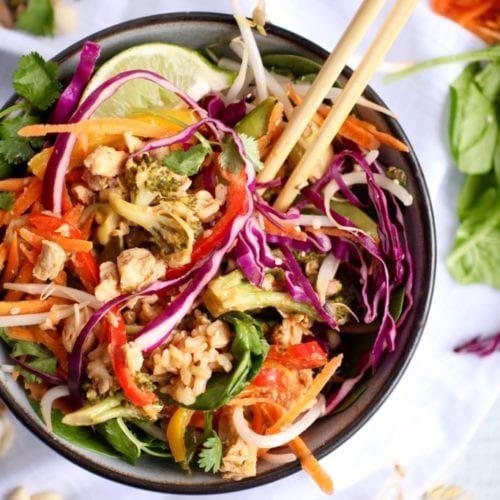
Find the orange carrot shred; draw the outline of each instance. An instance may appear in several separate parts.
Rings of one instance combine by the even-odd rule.
[[[15,178],[0,180],[0,191],[5,191],[14,192],[23,190],[26,185],[30,182],[31,178],[28,177],[24,178]]]
[[[4,270],[3,277],[3,282],[9,282],[13,280],[17,274],[19,270],[20,262],[20,257],[19,244],[17,232],[14,232],[11,241],[9,245],[8,252],[7,262]]]
[[[27,258],[23,263],[14,281],[16,283],[27,283],[31,282],[32,275],[34,266]],[[3,300],[8,301],[16,301],[21,300],[24,294],[23,292],[12,290],[8,290]]]

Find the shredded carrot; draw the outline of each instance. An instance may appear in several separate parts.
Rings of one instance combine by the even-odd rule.
[[[34,203],[40,199],[42,190],[42,184],[40,180],[35,177],[33,177],[20,196],[16,199],[10,212],[7,213],[3,220],[3,224],[8,224],[12,220],[14,220],[27,211]]]
[[[374,125],[370,123],[360,119],[353,115],[350,115],[348,119],[351,123],[370,132],[380,143],[388,146],[400,151],[407,152],[409,151],[409,147],[391,135],[387,133],[379,131]]]
[[[260,158],[264,159],[270,150],[270,145],[275,142],[280,135],[284,127],[283,123],[284,107],[281,102],[277,102],[271,112],[268,123],[266,134],[257,139]]]
[[[53,305],[69,304],[71,302],[66,299],[55,297],[50,297],[43,300],[37,299],[14,301],[9,302],[5,301],[0,301],[0,316],[16,315],[21,314],[33,314],[47,312],[51,309]]]
[[[5,329],[5,332],[8,337],[14,340],[24,341],[31,342],[36,342],[35,337],[33,333],[29,328],[25,327],[10,327]]]
[[[30,182],[31,178],[27,177],[28,178],[15,178],[0,180],[0,191],[5,191],[14,192],[23,190],[26,185]]]
[[[333,495],[334,486],[332,480],[326,471],[325,471],[301,438],[297,437],[288,444],[292,450],[298,457],[305,472],[307,472],[318,485],[322,491],[329,495]]]
[[[35,251],[28,248],[23,242],[19,243],[21,253],[24,255],[24,256],[30,263],[34,265],[36,262],[38,256],[38,252]]]
[[[6,243],[4,242],[3,241],[0,245],[0,272],[2,271],[5,265],[8,253],[8,249]]]
[[[8,251],[7,262],[4,270],[3,277],[3,282],[9,282],[13,280],[17,274],[19,270],[20,262],[20,254],[18,237],[17,232],[14,232],[11,240],[9,244]]]
[[[435,12],[456,22],[477,35],[490,44],[494,44],[500,42],[500,6],[497,0],[432,0],[432,7]]]
[[[21,266],[19,272],[16,277],[14,281],[16,283],[27,283],[31,282],[32,275],[33,271],[33,265],[27,258]],[[16,301],[21,300],[24,294],[23,292],[12,290],[8,290],[3,300],[6,301]]]
[[[61,124],[39,124],[29,125],[19,130],[18,134],[22,137],[30,137],[43,136],[53,133],[97,134],[122,134],[128,131],[135,136],[150,138],[159,138],[164,137],[173,131],[171,128],[164,127],[138,120],[125,118],[95,118],[97,119],[83,120],[77,123]]]
[[[41,244],[44,239],[43,237],[25,228],[20,228],[18,231],[20,237],[32,246],[38,249],[40,248]]]
[[[311,403],[319,394],[323,388],[341,365],[343,356],[341,354],[331,359],[323,368],[319,374],[314,379],[311,385],[303,394],[300,398],[286,413],[282,415],[280,419],[267,429],[266,434],[272,434],[280,431],[283,427],[292,423]]]
[[[343,124],[339,131],[339,135],[357,144],[363,148],[367,150],[374,150],[380,148],[380,142],[376,139],[374,135],[363,128],[358,126],[348,118]]]
[[[76,204],[68,211],[63,215],[62,219],[67,223],[71,225],[77,225],[84,208],[82,204]]]

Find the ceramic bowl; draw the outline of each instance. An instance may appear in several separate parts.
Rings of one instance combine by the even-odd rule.
[[[415,260],[414,307],[399,330],[396,352],[386,355],[367,389],[357,401],[344,412],[321,419],[302,436],[319,459],[332,452],[359,430],[380,407],[398,382],[413,354],[423,331],[431,300],[434,278],[436,249],[432,211],[426,184],[414,150],[407,154],[383,148],[380,159],[385,164],[401,166],[408,174],[408,189],[414,196],[414,204],[403,212],[409,233],[409,243]],[[133,466],[116,459],[105,457],[75,446],[49,433],[31,408],[21,387],[7,376],[0,379],[0,396],[20,421],[31,431],[55,451],[78,465],[102,476],[122,483],[145,489],[171,493],[202,494],[230,492],[254,487],[280,479],[299,470],[299,464],[273,465],[266,463],[259,464],[257,476],[237,482],[223,480],[216,475],[198,473],[186,474],[175,466],[167,467],[164,463],[144,458]],[[101,62],[122,50],[137,44],[156,41],[170,42],[195,48],[203,48],[215,42],[226,42],[238,34],[233,17],[227,15],[200,13],[174,13],[143,18],[120,24],[94,34],[88,38],[100,43],[102,48]],[[262,53],[286,52],[299,54],[321,62],[328,56],[327,52],[313,43],[284,29],[269,24],[267,28],[268,37],[256,37]],[[361,108],[360,113],[380,129],[388,131],[407,144],[409,140],[395,119]],[[68,79],[74,70],[83,41],[79,41],[53,58],[60,64],[63,79]],[[367,98],[380,104],[384,104],[371,88],[367,88],[365,94]],[[6,349],[2,346],[0,350],[0,364],[8,361]],[[352,72],[346,67],[342,78],[348,77]]]

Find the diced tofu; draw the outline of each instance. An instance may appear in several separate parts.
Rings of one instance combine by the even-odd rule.
[[[118,270],[120,277],[120,286],[123,291],[132,292],[144,288],[158,279],[164,276],[166,269],[166,265],[162,260],[158,260],[149,250],[142,248],[133,248],[122,251],[117,259]]]
[[[33,271],[33,275],[42,281],[55,279],[58,274],[64,269],[64,265],[67,257],[65,251],[57,244],[47,240],[43,240],[41,250],[34,268]]]
[[[82,177],[83,180],[88,186],[92,191],[99,192],[103,191],[109,187],[109,178],[99,175],[95,175],[89,170],[85,170]]]
[[[134,153],[138,151],[144,146],[144,142],[130,133],[131,132],[125,132],[124,134],[124,138],[125,144],[129,153]]]
[[[97,299],[102,302],[106,302],[120,295],[119,282],[119,276],[117,266],[112,262],[108,261],[100,264],[99,268],[100,282],[96,287],[94,292]]]
[[[89,169],[92,174],[107,177],[114,177],[118,175],[127,158],[127,154],[123,151],[119,151],[111,147],[105,146],[98,146],[84,161],[84,165]]]
[[[91,205],[94,201],[94,194],[92,190],[82,184],[77,184],[72,187],[70,191],[73,196],[77,199],[77,201],[84,205]]]

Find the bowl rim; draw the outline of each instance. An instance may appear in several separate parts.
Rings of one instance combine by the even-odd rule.
[[[146,490],[174,494],[186,494],[195,495],[228,493],[258,487],[284,478],[301,470],[298,461],[278,467],[257,476],[239,481],[224,481],[205,485],[201,484],[165,483],[147,479],[139,479],[102,464],[73,450],[63,443],[53,439],[49,432],[34,424],[35,419],[16,402],[0,378],[0,398],[20,422],[33,434],[55,451],[76,465],[102,477],[126,485]],[[378,390],[377,398],[369,403],[365,411],[356,418],[346,427],[341,435],[331,438],[312,452],[319,459],[328,455],[354,435],[379,409],[392,392],[400,380],[416,350],[424,330],[430,309],[434,288],[436,269],[436,245],[435,222],[429,192],[422,169],[410,141],[398,121],[387,115],[384,120],[393,133],[409,145],[408,161],[414,169],[415,176],[421,189],[422,207],[422,217],[427,224],[427,246],[423,249],[428,255],[428,263],[425,298],[421,307],[421,314],[415,330],[391,370],[393,374]],[[119,23],[94,33],[74,43],[54,56],[51,60],[60,63],[75,55],[81,48],[85,40],[99,42],[105,39],[146,26],[166,24],[189,21],[235,25],[234,17],[229,14],[198,11],[185,11],[146,16]],[[323,60],[328,56],[328,52],[317,44],[295,33],[271,23],[266,23],[266,31],[270,34],[305,48]],[[371,87],[367,86],[364,93],[371,100],[385,107],[385,103]],[[3,110],[16,100],[17,96],[13,95],[5,104]],[[342,74],[348,77],[353,73],[347,65]]]

